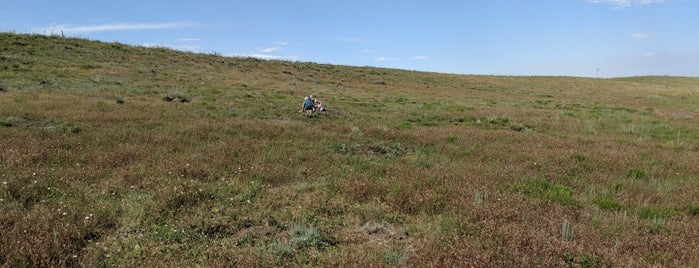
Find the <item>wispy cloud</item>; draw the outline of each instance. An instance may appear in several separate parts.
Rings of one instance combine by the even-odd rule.
[[[80,26],[69,25],[67,24],[32,29],[32,32],[42,34],[48,34],[62,32],[70,34],[80,34],[113,31],[123,31],[146,30],[171,29],[190,27],[193,24],[178,22],[173,22],[169,23],[120,23],[104,24]]]
[[[637,33],[632,33],[630,36],[635,39],[650,39],[652,38],[652,34],[648,33],[640,32],[635,32]]]
[[[378,57],[374,58],[374,61],[382,61],[380,62],[387,61],[397,61],[400,59],[394,58],[381,57]]]
[[[415,60],[425,60],[430,59],[426,56],[413,56],[411,57],[410,58],[410,59]]]
[[[619,9],[632,6],[633,5],[642,5],[657,4],[661,4],[668,1],[669,0],[587,0],[587,2],[596,4],[601,3],[609,4],[610,5],[615,9]]]
[[[232,57],[249,58],[254,58],[266,60],[287,60],[292,61],[299,60],[300,58],[296,56],[282,56],[265,54],[255,53],[251,54],[247,54],[235,53],[237,54],[228,55]]]
[[[269,53],[280,50],[282,48],[280,47],[269,47],[267,48],[262,48],[257,50],[257,52],[264,53]]]
[[[362,51],[365,53],[372,53],[372,50],[368,49],[363,49]]]
[[[281,50],[284,46],[288,45],[288,42],[278,41],[273,43],[274,45],[274,46],[262,48],[256,48],[256,52],[261,53],[269,53]]]
[[[288,45],[288,42],[282,41],[277,41],[273,43],[273,46],[265,47],[258,47],[254,48],[256,53],[249,54],[241,53],[236,53],[229,56],[235,57],[254,58],[266,60],[288,60],[292,61],[295,60],[299,60],[300,58],[296,56],[284,56],[269,54],[271,53],[283,50],[284,47]]]
[[[194,46],[184,45],[176,46],[164,44],[152,43],[146,42],[148,43],[143,43],[144,48],[145,47],[156,48],[164,48],[176,50],[194,52],[199,51],[200,47]]]
[[[200,41],[200,39],[196,38],[180,38],[182,39],[177,39],[177,41],[182,42],[193,42]]]
[[[659,37],[663,37],[661,33],[643,32],[635,32],[629,34],[629,37],[636,39],[655,39]]]

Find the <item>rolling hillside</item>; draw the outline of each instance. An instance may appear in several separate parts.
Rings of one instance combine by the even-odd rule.
[[[0,242],[0,267],[48,266],[144,266],[148,267],[351,266],[598,267],[699,266],[699,101],[699,77],[632,77],[611,79],[456,75],[376,68],[236,58],[52,36],[0,33]],[[329,111],[308,116],[299,112],[303,97],[312,93],[327,104]]]

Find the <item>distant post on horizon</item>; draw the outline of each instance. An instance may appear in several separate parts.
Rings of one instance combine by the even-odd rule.
[[[596,78],[599,78],[599,72],[600,68],[596,68]]]

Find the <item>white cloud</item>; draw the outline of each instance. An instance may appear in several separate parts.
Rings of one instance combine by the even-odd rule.
[[[411,57],[410,58],[410,59],[415,60],[425,60],[430,59],[426,56],[413,56]]]
[[[111,31],[122,31],[145,30],[172,29],[190,27],[192,24],[177,22],[171,23],[124,23],[102,24],[98,25],[76,26],[66,24],[32,29],[32,33],[47,34],[55,34],[59,33],[76,34],[93,33]]]
[[[640,32],[636,32],[631,34],[631,37],[637,39],[650,39],[652,38],[652,34]]]
[[[368,49],[364,49],[363,52],[368,53],[372,53],[372,50]]]
[[[180,38],[182,39],[178,39],[177,41],[182,42],[191,42],[200,41],[200,39],[194,38]]]
[[[657,53],[653,52],[647,52],[649,53],[645,53],[644,56],[647,57],[652,57],[657,55]]]
[[[629,7],[633,5],[642,5],[657,4],[661,4],[669,0],[588,0],[587,2],[596,4],[601,3],[605,3],[610,5],[615,9],[620,9],[625,7]]]
[[[375,61],[398,61],[398,59],[394,58],[378,57],[374,58]]]
[[[301,59],[296,56],[286,56],[274,55],[270,54],[270,53],[282,50],[284,46],[288,46],[288,42],[284,41],[277,41],[273,43],[273,46],[261,48],[259,47],[254,48],[256,52],[251,54],[239,53],[233,54],[228,56],[236,57],[249,58],[255,58],[265,60],[280,60],[295,61]]]
[[[271,47],[261,48],[256,48],[256,52],[261,53],[269,53],[280,50],[289,43],[287,42],[279,41],[272,43],[275,45]]]
[[[143,44],[144,47],[155,48],[163,48],[182,51],[187,51],[194,52],[199,50],[200,48],[196,46],[180,45],[182,46],[174,46],[165,44],[151,43],[148,42]]]
[[[270,47],[266,48],[258,49],[257,52],[264,53],[268,53],[280,50],[282,48],[280,47]]]
[[[255,58],[265,60],[284,60],[295,61],[300,59],[299,57],[295,56],[283,56],[264,54],[257,53],[251,54],[245,54],[235,53],[237,54],[228,55],[232,57],[249,58]]]

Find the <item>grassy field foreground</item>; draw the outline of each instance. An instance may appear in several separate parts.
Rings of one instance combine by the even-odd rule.
[[[699,266],[699,78],[667,77],[639,77],[608,79],[561,77],[516,77],[453,75],[386,69],[235,58],[49,36],[0,33],[0,267],[42,266],[140,266],[181,267],[204,266],[395,266],[596,267]],[[314,94],[327,103],[329,111],[312,117],[298,113],[303,95]]]

